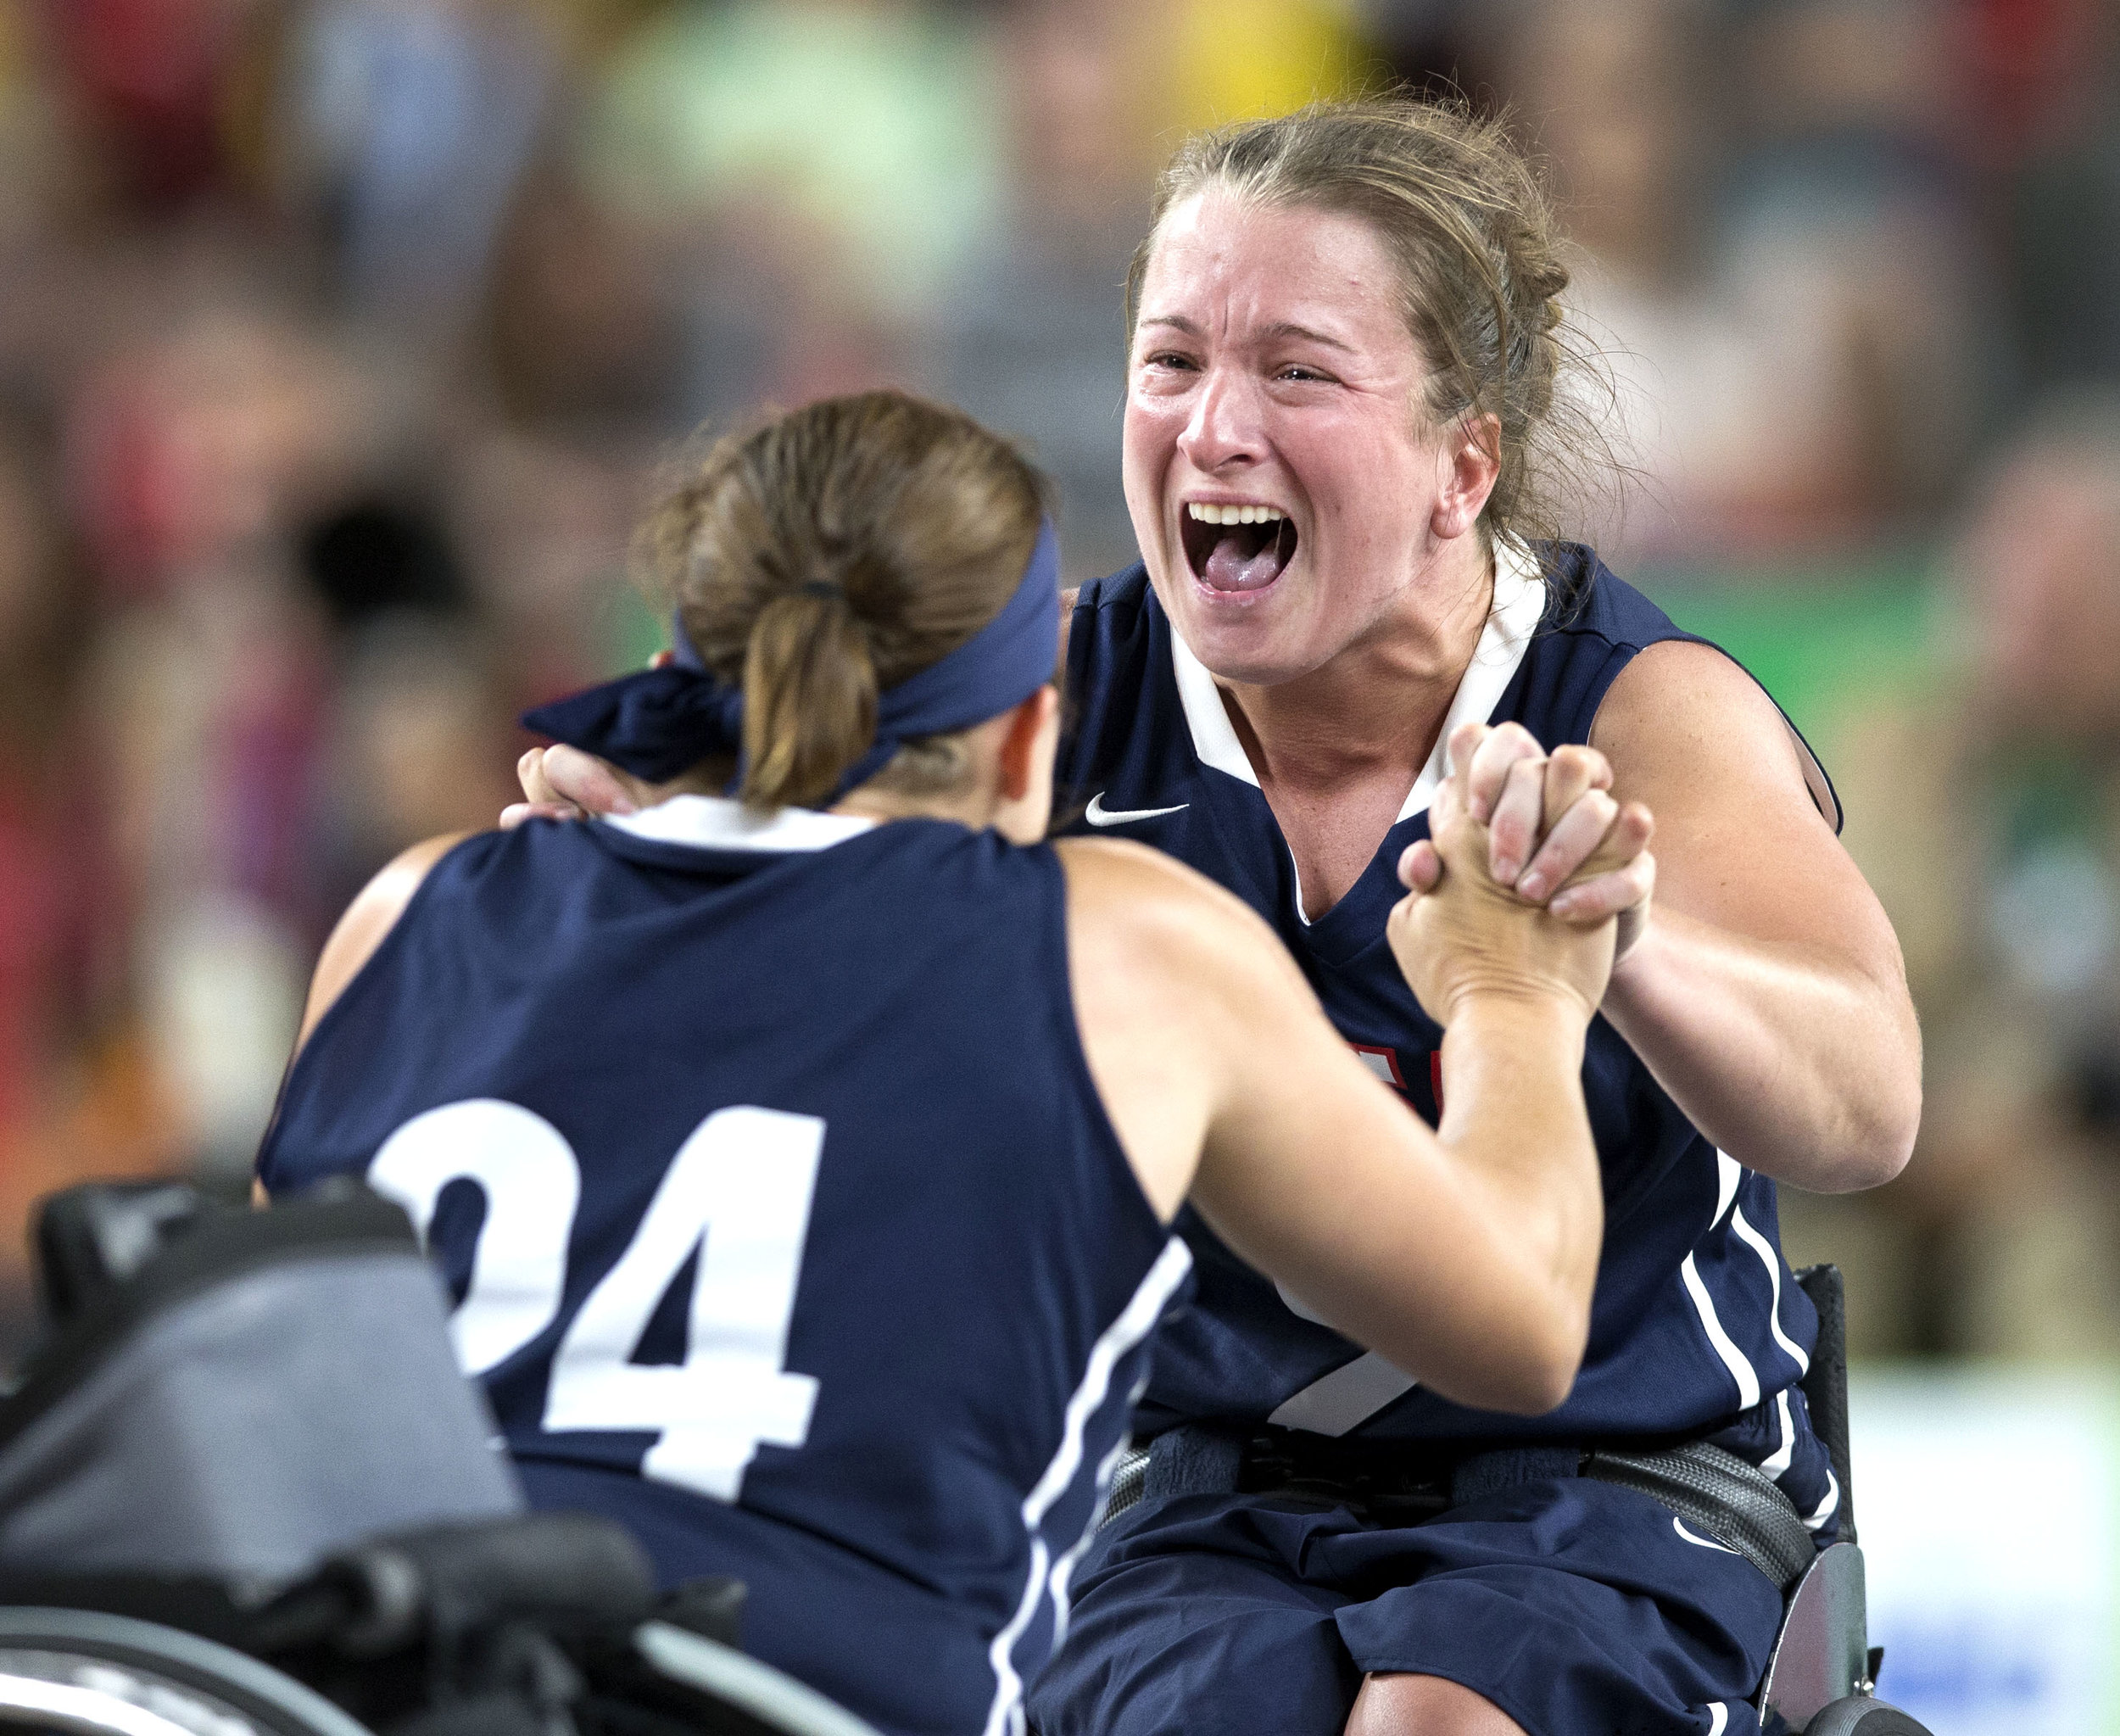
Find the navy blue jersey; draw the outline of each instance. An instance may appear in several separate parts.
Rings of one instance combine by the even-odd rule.
[[[1068,1576],[1145,1374],[1146,1340],[1191,1260],[1146,1203],[1089,1078],[1068,994],[1063,874],[1055,854],[940,821],[868,822],[791,810],[761,823],[721,799],[683,797],[633,818],[477,835],[444,856],[296,1059],[259,1171],[274,1193],[351,1174],[406,1203],[459,1299],[451,1326],[464,1366],[480,1378],[534,1502],[604,1511],[636,1531],[667,1582],[722,1572],[747,1581],[746,1645],[890,1731],[971,1733],[1020,1729],[1019,1688],[1065,1622]]]
[[[1776,1474],[1818,1531],[1829,1535],[1838,1493],[1794,1385],[1806,1368],[1816,1316],[1780,1256],[1774,1183],[1736,1164],[1699,1135],[1615,1030],[1598,1018],[1588,1030],[1583,1083],[1603,1174],[1607,1227],[1584,1365],[1567,1403],[1535,1420],[1474,1411],[1444,1400],[1300,1312],[1187,1212],[1180,1222],[1198,1262],[1196,1302],[1165,1334],[1142,1415],[1146,1429],[1183,1419],[1255,1418],[1330,1434],[1467,1440],[1607,1441],[1708,1433]],[[1080,823],[1162,847],[1233,890],[1274,925],[1344,1037],[1433,1125],[1441,1030],[1420,1008],[1384,938],[1400,853],[1426,832],[1428,801],[1443,776],[1447,737],[1464,721],[1520,722],[1546,747],[1586,741],[1602,699],[1621,669],[1647,645],[1689,636],[1579,545],[1548,547],[1545,569],[1521,546],[1500,550],[1493,611],[1430,759],[1367,869],[1344,898],[1314,921],[1305,918],[1297,868],[1209,674],[1178,638],[1140,566],[1080,591],[1068,635],[1068,685],[1073,722],[1057,776],[1086,808]],[[1810,761],[1816,795],[1833,812],[1830,788]]]

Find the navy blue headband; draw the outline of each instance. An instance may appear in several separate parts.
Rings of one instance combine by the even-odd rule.
[[[955,733],[1008,711],[1053,678],[1058,634],[1058,551],[1053,526],[1044,522],[1022,582],[998,613],[971,639],[941,659],[879,695],[875,743],[843,776],[827,801],[836,801],[881,769],[907,739]],[[666,782],[711,756],[741,754],[744,701],[740,688],[722,683],[706,670],[679,623],[673,622],[677,660],[663,667],[638,673],[526,712],[520,719],[526,728],[586,751],[650,782]]]

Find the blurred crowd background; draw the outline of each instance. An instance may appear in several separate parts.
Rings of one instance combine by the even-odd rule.
[[[2120,1338],[2120,6],[2109,0],[0,0],[0,1341],[19,1342],[29,1312],[18,1251],[28,1200],[78,1175],[191,1170],[239,1187],[272,1099],[314,952],[346,898],[405,843],[490,820],[512,793],[518,708],[638,661],[660,641],[623,577],[627,528],[678,439],[750,407],[890,381],[949,397],[1026,440],[1061,483],[1067,567],[1079,579],[1132,559],[1119,478],[1123,276],[1155,168],[1184,129],[1398,81],[1509,109],[1549,166],[1582,253],[1574,304],[1612,367],[1629,484],[1582,503],[1584,532],[1688,625],[1720,638],[1760,671],[1839,778],[1852,848],[1896,918],[1928,1038],[1928,1124],[1906,1178],[1856,1201],[1788,1200],[1790,1252],[1847,1267],[1861,1353],[2067,1359]]]

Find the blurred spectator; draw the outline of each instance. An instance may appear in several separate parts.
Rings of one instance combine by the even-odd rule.
[[[1162,62],[1144,51],[1155,38],[1139,8],[1107,0],[1021,0],[1004,11],[997,38],[1008,132],[1009,203],[945,304],[938,324],[936,369],[942,394],[998,429],[1023,438],[1059,487],[1061,545],[1070,583],[1122,568],[1135,558],[1132,530],[1120,484],[1119,431],[1125,388],[1124,271],[1146,215],[1146,187],[1153,170],[1153,96],[1143,71]]]
[[[499,240],[485,310],[483,360],[503,411],[516,426],[597,440],[667,437],[683,431],[716,394],[693,380],[692,331],[706,320],[692,308],[700,291],[685,268],[690,247],[683,231],[663,230],[634,209],[591,197],[571,165],[548,161],[528,173]]]
[[[486,0],[302,0],[287,28],[278,121],[286,138],[286,173],[321,218],[339,261],[339,275],[351,307],[414,327],[449,327],[476,306],[500,217],[537,135],[556,74],[560,43],[538,10]]]
[[[1584,0],[1529,8],[1515,37],[1514,92],[1526,122],[1552,155],[1574,234],[1588,254],[1575,296],[1587,341],[1608,353],[1617,391],[1618,444],[1645,483],[1597,539],[1621,560],[1728,558],[1880,534],[1939,499],[1970,443],[1983,364],[1975,338],[1975,252],[1948,179],[1930,173],[1939,80],[1922,6],[1890,0],[1784,0],[1737,23],[1692,0]],[[1728,126],[1741,93],[1749,125]]]
[[[1873,1345],[2014,1357],[2105,1354],[2120,1331],[2120,1221],[2114,1185],[2120,1143],[2120,688],[2112,673],[2120,636],[2120,398],[2080,398],[2050,403],[1983,480],[1954,559],[1960,622],[1955,668],[1919,692],[1873,694],[1840,728],[1850,844],[1895,920],[1926,1037],[1927,1104],[1919,1150],[1903,1178],[1874,1195],[1827,1203],[1791,1199],[1792,1216],[1816,1220],[1819,1245],[1859,1250],[1851,1275],[1863,1287],[1856,1315]]]
[[[1978,90],[2004,150],[2007,251],[2015,331],[2027,394],[2034,395],[2089,381],[2120,385],[2120,86],[2116,85],[2116,58],[2120,53],[2120,11],[2092,0],[2051,0],[2045,7],[1983,6]]]
[[[48,447],[26,419],[14,415],[0,423],[0,1154],[11,1151],[50,1106],[44,1099],[65,1043],[86,1030],[100,961],[92,956],[90,923],[98,916],[96,853],[84,799],[93,773],[81,750],[81,680],[87,645],[89,600],[84,577],[56,515]]]
[[[585,179],[597,197],[693,240],[688,265],[696,292],[692,413],[723,416],[767,397],[793,402],[894,372],[944,286],[979,245],[1001,202],[992,72],[982,37],[952,15],[890,0],[741,0],[676,10],[620,53],[589,103],[581,148]]]
[[[239,1169],[269,1110],[310,952],[331,914],[314,877],[308,816],[329,689],[326,617],[295,567],[295,538],[303,523],[361,485],[384,438],[383,394],[320,328],[290,308],[229,301],[109,357],[76,393],[68,433],[75,503],[113,609],[97,656],[94,695],[123,894],[137,924],[133,975],[151,1052],[174,1092],[187,1142],[209,1164]]]
[[[511,720],[518,696],[497,675],[491,656],[467,618],[402,607],[371,617],[353,637],[331,722],[323,788],[330,798],[316,821],[320,863],[335,907],[349,901],[378,869],[410,845],[437,835],[485,829],[505,803],[516,797],[512,762],[518,744]]]
[[[247,43],[247,30],[263,9],[260,0],[62,0],[42,9],[70,80],[70,92],[120,196],[151,207],[167,207],[226,186],[231,169],[229,77]]]

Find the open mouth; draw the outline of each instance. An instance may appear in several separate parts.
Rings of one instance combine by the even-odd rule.
[[[1270,586],[1287,567],[1297,549],[1297,534],[1292,519],[1265,508],[1204,505],[1188,502],[1180,518],[1181,537],[1189,567],[1198,582],[1208,590],[1230,594],[1257,593]],[[1240,515],[1250,515],[1250,522],[1238,522]]]

